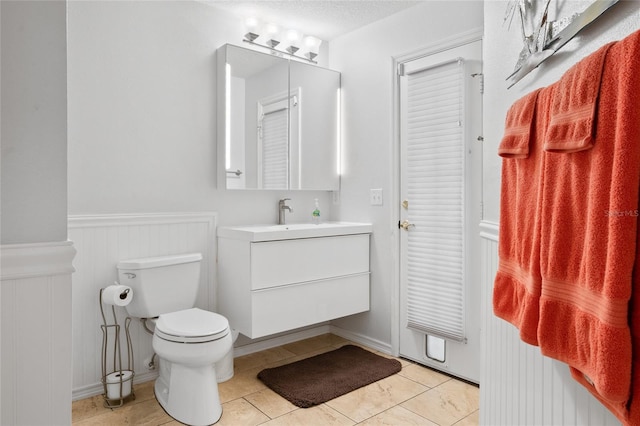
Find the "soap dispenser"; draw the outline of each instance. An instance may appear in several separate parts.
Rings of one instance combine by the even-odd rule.
[[[315,200],[315,208],[312,213],[312,222],[315,224],[319,224],[320,222],[320,215],[319,202],[317,198]]]

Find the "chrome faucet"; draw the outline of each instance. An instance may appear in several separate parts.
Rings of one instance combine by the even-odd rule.
[[[294,210],[289,206],[286,205],[286,201],[287,201],[291,200],[289,198],[285,198],[280,200],[279,199],[278,208],[279,213],[278,224],[282,225],[286,224],[285,210],[288,210],[291,214]]]

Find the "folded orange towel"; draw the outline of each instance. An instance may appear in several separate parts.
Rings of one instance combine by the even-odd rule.
[[[529,146],[532,135],[536,103],[539,91],[537,90],[516,101],[507,112],[504,135],[498,148],[498,154],[504,158],[527,158],[529,154]]]
[[[549,104],[551,98],[548,94],[537,96],[541,91],[536,91],[519,100],[512,106],[507,115],[505,136],[501,145],[503,158],[502,170],[500,215],[499,262],[493,290],[493,308],[495,315],[510,322],[519,328],[521,340],[534,345],[537,344],[537,332],[541,276],[539,263],[540,245],[540,219],[536,207],[539,203],[540,193],[540,179],[543,162],[542,142],[545,128],[535,124],[548,121],[548,107],[546,115],[540,115],[536,108],[537,103]]]
[[[543,172],[543,194],[540,206],[542,223],[541,232],[540,256],[542,280],[538,340],[542,354],[564,361],[579,372],[593,392],[614,405],[627,403],[631,384],[632,346],[628,306],[632,292],[632,275],[637,252],[638,193],[640,188],[640,110],[637,99],[640,88],[640,31],[609,47],[606,55],[596,116],[597,131],[592,149],[571,153],[546,153]],[[562,79],[556,86],[557,91],[564,87]]]
[[[556,152],[575,152],[592,148],[594,141],[597,104],[600,91],[603,65],[607,53],[613,42],[604,46],[569,69],[558,83],[557,94],[553,101],[550,121],[544,146],[545,151]]]

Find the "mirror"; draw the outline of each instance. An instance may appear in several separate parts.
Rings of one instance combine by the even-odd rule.
[[[228,189],[272,189],[337,190],[339,186],[339,121],[340,73],[314,65],[231,45],[225,45],[218,50],[218,93],[225,95],[218,97],[218,186]]]

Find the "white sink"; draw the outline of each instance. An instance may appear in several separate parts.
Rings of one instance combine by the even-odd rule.
[[[365,223],[341,222],[324,222],[326,223],[314,224],[304,223],[280,225],[262,225],[219,227],[217,231],[218,237],[223,238],[235,239],[255,242],[304,238],[324,237],[329,236],[359,234],[372,232],[372,225]]]

